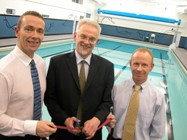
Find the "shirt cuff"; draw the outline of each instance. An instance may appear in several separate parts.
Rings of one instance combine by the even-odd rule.
[[[24,131],[25,135],[29,134],[30,135],[35,135],[36,137],[36,129],[38,121],[32,120],[26,120],[24,123],[24,129],[25,133]]]

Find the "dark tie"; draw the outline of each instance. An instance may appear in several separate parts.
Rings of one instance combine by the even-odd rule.
[[[131,96],[130,102],[129,105],[126,116],[124,126],[122,137],[122,140],[134,140],[134,136],[136,124],[136,120],[138,112],[139,106],[139,91],[141,87],[142,86],[136,85],[134,86],[134,90]]]
[[[40,120],[41,118],[41,92],[39,79],[38,74],[37,68],[36,68],[34,60],[32,60],[30,64],[31,64],[31,75],[33,84],[34,96],[34,106],[33,119],[36,120]]]
[[[79,76],[79,80],[81,93],[81,97],[79,103],[77,114],[77,117],[80,121],[82,118],[82,98],[84,91],[84,89],[86,81],[85,74],[85,70],[84,66],[85,62],[83,59],[81,62],[81,66]]]

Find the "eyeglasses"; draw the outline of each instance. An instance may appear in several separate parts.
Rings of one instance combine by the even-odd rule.
[[[94,44],[96,44],[97,40],[96,38],[92,37],[87,37],[87,36],[83,34],[79,34],[81,35],[78,35],[78,38],[84,41],[87,41],[88,39],[89,43]]]

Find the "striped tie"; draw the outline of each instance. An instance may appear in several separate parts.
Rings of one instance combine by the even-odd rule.
[[[129,105],[126,116],[124,126],[122,137],[122,140],[134,140],[134,137],[136,125],[136,120],[138,112],[139,106],[139,91],[141,87],[142,86],[136,85],[134,86],[134,90],[131,96],[130,102]]]
[[[40,84],[38,74],[37,68],[36,68],[34,60],[32,60],[30,64],[31,64],[31,75],[33,84],[34,94],[34,109],[33,116],[33,120],[40,120],[41,118],[41,95]]]

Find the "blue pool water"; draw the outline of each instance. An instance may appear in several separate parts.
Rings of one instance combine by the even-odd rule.
[[[167,104],[166,107],[167,108],[166,119],[168,123],[166,126],[166,135],[162,140],[183,140],[187,139],[187,132],[186,134],[187,126],[187,93],[186,95],[187,87],[187,75],[181,67],[173,54],[166,49],[168,48],[156,46],[152,44],[139,44],[139,43],[120,41],[122,40],[101,39],[98,44],[94,49],[93,53],[97,54],[109,60],[114,63],[115,69],[115,83],[122,82],[120,81],[128,79],[131,77],[131,73],[129,65],[130,56],[134,50],[140,47],[145,47],[149,48],[152,52],[154,57],[154,62],[155,66],[151,73],[150,72],[149,80],[154,83],[167,98],[166,99]],[[61,53],[65,53],[71,51],[75,48],[75,43],[73,42],[53,41],[55,42],[43,43],[42,45],[36,53],[43,57],[45,60],[48,67],[51,56],[57,55]],[[44,105],[43,114],[43,120],[51,120],[46,109]],[[107,135],[107,131],[105,127],[103,130],[103,140],[105,140]],[[0,52],[0,58],[6,55],[10,51]],[[171,123],[172,129],[170,130],[169,126]],[[172,134],[169,132],[173,132]],[[173,136],[173,138],[170,137]]]
[[[168,60],[169,58],[167,52],[168,54],[168,49],[164,48],[162,50],[147,46],[142,46],[129,43],[120,42],[105,40],[100,40],[97,46],[94,50],[93,53],[97,54],[109,60],[114,63],[115,71],[115,83],[117,83],[123,80],[127,79],[131,77],[131,73],[129,65],[130,56],[134,50],[135,50],[140,47],[148,47],[152,52],[154,57],[155,65],[154,69],[153,70],[150,74],[149,78],[154,84],[158,86],[163,93],[163,94],[166,92],[165,87],[163,88],[163,84],[165,86],[164,79],[162,78],[167,76],[166,75],[163,71],[163,67],[164,67],[164,71],[169,71],[167,70]],[[43,57],[46,61],[47,65],[49,64],[50,57],[54,55],[58,55],[60,53],[65,53],[71,51],[75,48],[75,46],[74,42],[69,42],[71,43],[63,43],[63,45],[58,43],[53,45],[45,46],[38,50],[37,53]],[[103,130],[103,140],[105,140],[108,132],[107,131],[105,127]],[[163,140],[167,140],[167,133],[165,137]],[[46,109],[44,110],[45,114],[47,113]],[[47,117],[44,119],[48,119]],[[161,63],[163,62],[164,64]]]

